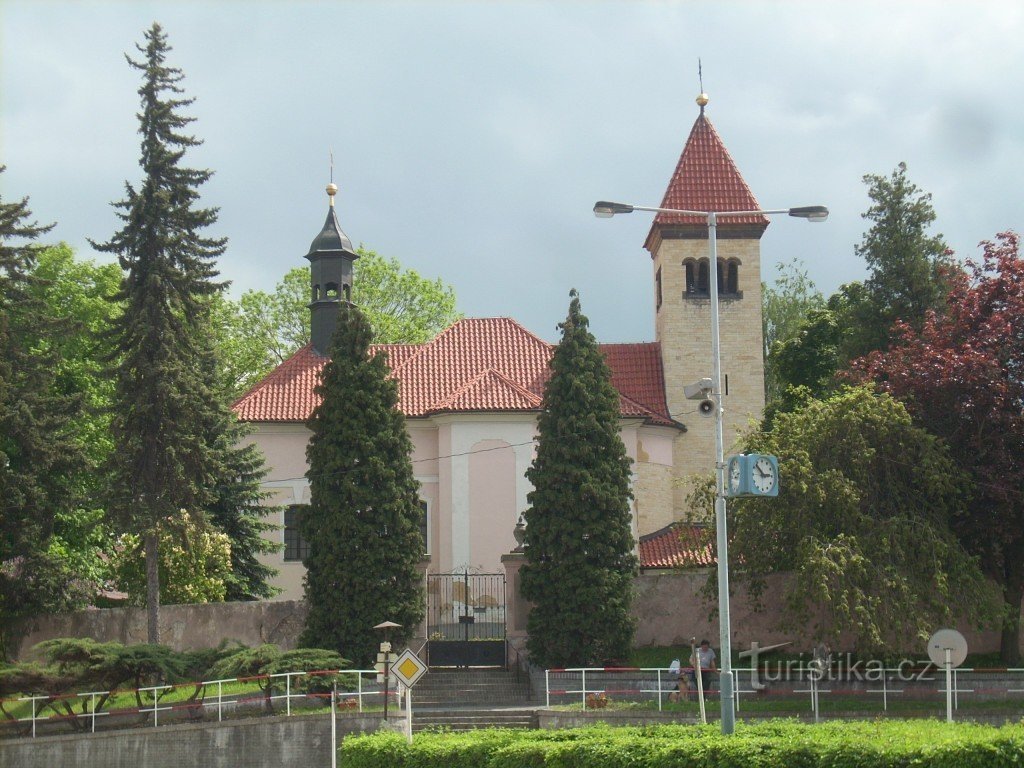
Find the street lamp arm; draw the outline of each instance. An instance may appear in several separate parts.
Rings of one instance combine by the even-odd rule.
[[[703,211],[642,206],[608,201],[599,201],[594,205],[593,212],[598,218],[609,218],[617,214],[623,214],[638,211],[703,217],[710,221],[713,215],[715,218],[786,214],[793,217],[803,218],[813,222],[818,222],[826,220],[829,214],[828,208],[824,206],[808,206],[783,209],[771,209],[740,211]]]

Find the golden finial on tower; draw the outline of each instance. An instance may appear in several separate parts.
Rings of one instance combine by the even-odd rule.
[[[700,88],[700,92],[695,102],[699,105],[702,116],[703,115],[704,109],[709,101],[708,93],[704,92],[702,78],[702,64],[700,59],[698,59],[698,73]]]
[[[333,172],[334,166],[333,151],[332,148],[329,152],[330,182],[325,189],[330,199],[330,206],[333,207],[335,203],[334,198],[338,190],[337,185],[333,183]]]

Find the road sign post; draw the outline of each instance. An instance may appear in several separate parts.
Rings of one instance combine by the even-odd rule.
[[[406,649],[395,661],[392,667],[393,675],[406,687],[406,731],[407,739],[411,744],[412,738],[412,710],[411,689],[427,671],[427,667],[411,649]]]

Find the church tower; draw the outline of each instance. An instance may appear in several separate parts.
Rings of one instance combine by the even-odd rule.
[[[714,419],[697,414],[697,401],[685,399],[684,386],[712,376],[709,280],[718,280],[724,421],[724,443],[727,456],[751,417],[760,418],[764,405],[764,374],[760,258],[760,239],[769,223],[764,216],[720,217],[717,223],[717,266],[709,265],[708,225],[705,217],[657,213],[644,246],[652,255],[657,340],[660,344],[670,413],[688,429],[675,440],[674,455],[676,482],[673,504],[677,517],[686,506],[686,497],[692,486],[687,480],[696,475],[709,476],[714,470]],[[701,94],[697,100],[700,110],[659,207],[713,212],[759,210],[759,206],[706,114],[707,94]]]
[[[314,351],[323,356],[328,356],[331,341],[335,331],[340,302],[351,302],[354,259],[358,258],[350,240],[339,226],[333,201],[339,187],[331,182],[326,189],[330,202],[328,214],[322,230],[313,241],[306,256],[311,266],[311,338]]]

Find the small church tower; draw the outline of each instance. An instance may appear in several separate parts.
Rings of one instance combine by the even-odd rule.
[[[350,302],[353,277],[353,263],[358,257],[349,238],[339,226],[333,201],[339,187],[331,182],[326,189],[330,202],[328,214],[322,230],[313,241],[306,256],[311,266],[311,338],[314,351],[323,356],[327,356],[337,323],[338,310],[340,302]]]
[[[708,223],[704,217],[657,213],[644,246],[652,255],[657,338],[661,348],[669,410],[674,418],[686,424],[687,432],[677,438],[674,453],[677,483],[672,503],[677,515],[684,507],[690,484],[683,481],[695,475],[710,475],[714,470],[714,419],[697,415],[697,401],[685,399],[683,386],[712,375],[709,280],[718,280],[723,393],[725,450],[727,454],[750,417],[759,418],[764,406],[764,374],[760,258],[760,239],[769,223],[764,216],[720,217],[717,223],[717,265],[709,265]],[[666,208],[717,212],[761,209],[704,111],[709,99],[703,92],[697,99],[700,110],[659,207]]]

